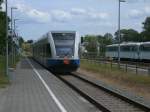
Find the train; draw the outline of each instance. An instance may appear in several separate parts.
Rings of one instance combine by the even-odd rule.
[[[75,31],[49,31],[49,32],[42,36],[40,39],[33,43],[33,59],[34,59],[42,65],[47,68],[53,72],[71,72],[75,71],[79,68],[80,64],[79,52],[80,48],[80,39],[79,34]]]
[[[106,47],[106,54],[105,54],[107,58],[115,60],[116,58],[117,60],[119,55],[117,54],[120,54],[120,59],[123,60],[134,60],[138,61],[136,60],[141,61],[150,61],[150,42],[139,42],[137,43],[133,42],[129,42],[127,43],[121,43],[120,46],[120,53],[118,53],[119,45],[120,44],[116,44],[108,45]]]

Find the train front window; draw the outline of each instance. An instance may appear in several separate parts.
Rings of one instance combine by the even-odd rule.
[[[67,47],[61,46],[63,47],[58,46],[60,47],[56,47],[56,52],[58,56],[64,56],[62,57],[67,56],[72,56],[73,54],[73,49],[71,47]]]
[[[74,49],[75,37],[75,33],[52,33],[53,38],[54,40],[56,51],[56,55],[59,56],[64,57],[65,56],[69,56],[70,57],[74,55]]]

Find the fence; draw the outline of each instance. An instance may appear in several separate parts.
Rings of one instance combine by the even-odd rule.
[[[81,56],[81,60],[86,60],[92,63],[101,64],[103,64],[105,66],[109,66],[111,69],[116,68],[122,70],[124,70],[126,72],[131,72],[136,74],[140,74],[144,75],[142,74],[146,75],[150,75],[150,63],[138,62],[139,61],[134,62],[136,61],[120,61],[120,63],[117,63],[119,62],[115,60],[111,60],[107,58],[103,57],[101,57],[101,56],[94,53],[91,53],[87,54],[82,54]]]
[[[0,76],[4,76],[6,73],[6,59],[5,55],[2,55],[1,53],[0,58]]]
[[[14,68],[20,57],[20,55],[18,51],[18,48],[13,42],[9,41],[8,52],[9,50],[8,55],[8,67],[10,68]],[[0,76],[6,76],[6,51],[5,46],[4,46],[0,48]]]

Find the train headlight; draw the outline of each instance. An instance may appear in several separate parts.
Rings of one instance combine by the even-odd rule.
[[[68,58],[66,57],[64,57],[64,61],[63,61],[65,65],[66,63],[66,65],[70,64],[70,62]]]

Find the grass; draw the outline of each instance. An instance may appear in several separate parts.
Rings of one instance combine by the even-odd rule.
[[[93,62],[90,62],[86,60],[81,60],[81,68],[82,68],[89,71],[96,73],[97,73],[103,77],[116,80],[117,81],[128,83],[132,84],[136,84],[139,85],[137,84],[143,85],[150,86],[150,76],[141,75],[139,74],[137,75],[133,73],[129,72],[125,72],[125,71],[121,69],[119,70],[117,66],[118,65],[116,65],[112,67],[111,66],[110,64],[97,64]]]
[[[6,70],[5,57],[0,55],[0,88],[2,88],[6,86],[9,82],[8,77],[6,75]]]

